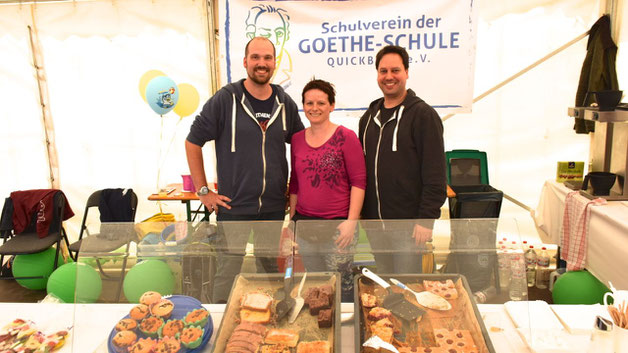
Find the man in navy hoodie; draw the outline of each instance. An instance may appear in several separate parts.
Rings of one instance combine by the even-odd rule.
[[[415,273],[421,271],[420,249],[425,242],[431,239],[433,222],[440,217],[440,208],[446,199],[446,163],[443,138],[443,125],[437,112],[410,89],[406,89],[406,81],[408,77],[409,55],[403,47],[389,45],[381,49],[376,56],[377,82],[384,96],[372,102],[359,123],[359,134],[366,160],[367,176],[367,185],[362,215],[366,219],[412,219],[412,222],[381,222],[365,223],[367,234],[373,250],[378,272],[383,273]]]
[[[275,48],[267,38],[255,37],[248,42],[243,63],[249,77],[225,86],[209,99],[193,123],[186,141],[186,153],[191,174],[199,199],[208,209],[216,212],[218,221],[246,221],[283,220],[285,215],[288,168],[285,143],[290,141],[293,134],[303,129],[296,104],[281,87],[270,83],[275,67]],[[218,248],[217,268],[214,283],[213,302],[219,302],[227,300],[235,275],[239,273],[250,228],[246,228],[247,224],[231,223],[227,232],[219,232],[223,241]],[[263,250],[278,250],[280,229],[252,229],[256,233],[255,246],[258,272],[277,272],[276,259],[272,256],[257,256]],[[218,178],[218,194],[208,190],[201,147],[210,140],[215,140]]]

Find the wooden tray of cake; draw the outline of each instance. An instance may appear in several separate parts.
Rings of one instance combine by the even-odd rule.
[[[283,299],[284,275],[280,273],[276,274],[239,274],[236,278],[211,352],[219,353],[238,352],[286,353],[341,352],[340,337],[340,293],[340,275],[336,272],[308,272],[302,290],[302,296],[305,300],[305,304],[292,324],[288,322],[288,315],[277,322],[275,310],[277,303]],[[292,298],[296,296],[303,273],[294,273],[293,279]],[[311,303],[320,303],[322,298],[329,300],[329,307],[317,306]],[[323,314],[332,315],[326,321]]]
[[[413,305],[421,309],[422,313],[416,320],[405,320],[382,307],[384,299],[389,294],[387,290],[365,276],[361,275],[355,277],[354,310],[355,314],[355,345],[357,353],[365,353],[385,351],[370,348],[369,343],[384,341],[391,344],[401,353],[428,352],[464,352],[495,353],[494,349],[475,302],[470,296],[471,292],[465,277],[459,274],[399,274],[395,275],[379,275],[390,284],[393,293],[402,293],[404,298]],[[409,291],[405,290],[390,282],[392,277],[419,294],[419,298]],[[368,341],[367,346],[362,345]]]

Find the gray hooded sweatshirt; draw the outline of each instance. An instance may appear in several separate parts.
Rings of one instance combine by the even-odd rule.
[[[243,80],[225,86],[209,99],[192,125],[187,140],[202,147],[207,141],[215,140],[216,151],[219,194],[229,197],[231,210],[220,208],[219,213],[239,215],[252,215],[285,210],[288,167],[286,156],[286,143],[290,142],[293,134],[304,128],[298,113],[297,105],[279,85],[272,85],[276,95],[271,117],[264,132],[254,115],[253,110],[243,91]]]

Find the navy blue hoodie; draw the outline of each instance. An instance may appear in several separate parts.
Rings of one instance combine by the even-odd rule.
[[[202,147],[206,141],[215,140],[217,164],[219,194],[229,197],[231,210],[220,208],[219,212],[224,214],[245,215],[279,211],[285,209],[288,168],[286,157],[286,143],[290,142],[293,134],[304,128],[298,113],[297,105],[279,85],[272,85],[276,93],[274,105],[266,131],[263,131],[255,117],[253,110],[243,91],[243,80],[226,85],[210,98],[192,124],[187,140]]]

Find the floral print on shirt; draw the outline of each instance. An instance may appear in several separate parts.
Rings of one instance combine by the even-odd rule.
[[[342,146],[344,145],[346,138],[341,128],[337,129],[330,139],[319,148],[311,148],[302,161],[308,166],[302,170],[313,187],[318,188],[323,181],[331,189],[337,188],[341,181],[347,178],[343,160]]]

